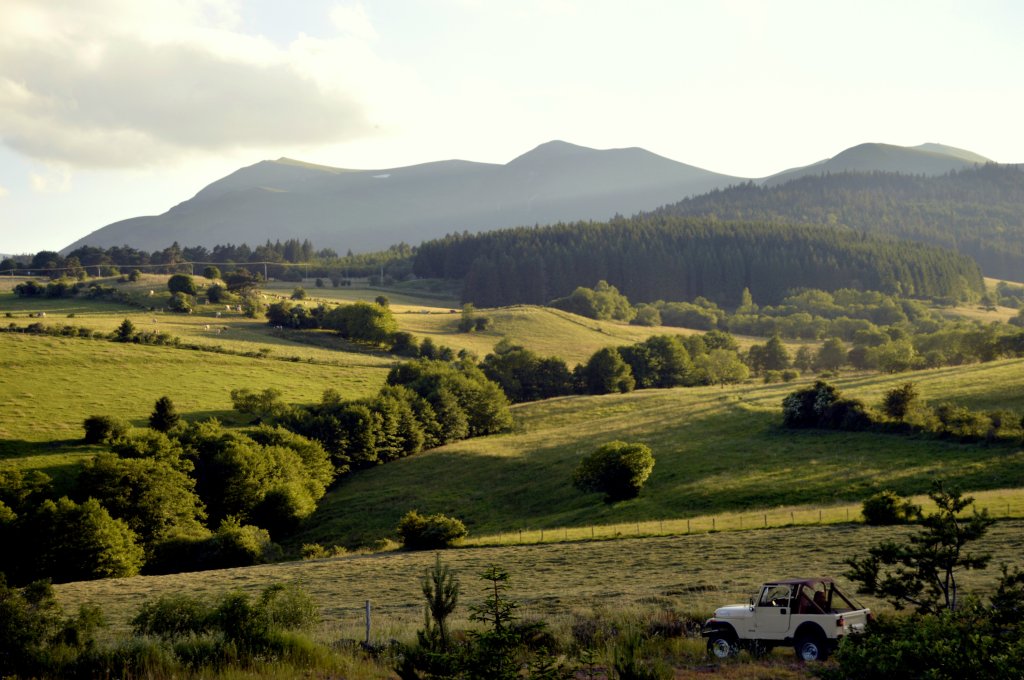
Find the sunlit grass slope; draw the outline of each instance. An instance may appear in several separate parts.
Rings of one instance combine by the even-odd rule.
[[[335,388],[345,396],[358,397],[374,394],[384,382],[388,363],[369,357],[348,354],[346,365],[283,361],[104,341],[0,333],[0,457],[25,467],[43,469],[66,464],[72,459],[96,450],[81,444],[83,418],[99,414],[117,416],[144,427],[157,397],[167,395],[187,420],[215,417],[231,422],[236,414],[231,410],[230,391],[236,388],[278,388],[289,403],[317,402],[325,388]]]
[[[871,433],[782,430],[779,426],[781,399],[799,384],[644,390],[626,395],[563,398],[517,406],[515,432],[486,438],[468,440],[354,475],[332,491],[295,541],[329,544],[368,541],[392,535],[399,518],[410,509],[456,515],[477,535],[511,531],[520,528],[569,527],[676,518],[787,505],[827,505],[838,502],[858,502],[877,489],[891,488],[902,493],[924,493],[934,479],[943,478],[970,490],[1024,487],[1024,453],[1019,446],[964,444],[930,438]],[[887,388],[913,379],[926,402],[953,400],[972,407],[1024,410],[1023,360],[889,376],[874,375],[837,381],[844,393],[876,404]],[[597,494],[584,494],[571,487],[571,475],[581,456],[616,438],[650,445],[658,462],[639,499],[606,506]]]

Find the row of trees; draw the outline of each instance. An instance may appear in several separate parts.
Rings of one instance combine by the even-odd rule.
[[[569,296],[551,301],[551,306],[595,319],[614,319],[647,326],[665,325],[707,330],[725,330],[737,333],[771,338],[768,349],[776,358],[762,356],[765,347],[755,346],[747,358],[747,365],[756,375],[768,370],[835,370],[843,366],[892,372],[1024,355],[1024,333],[1015,325],[950,319],[919,301],[873,291],[842,289],[834,292],[812,289],[788,295],[779,305],[759,307],[745,289],[740,304],[732,314],[707,298],[699,297],[691,302],[657,302],[632,306],[616,287],[602,280],[592,289],[580,286]],[[778,341],[782,338],[825,341],[818,351],[803,346],[791,358]]]
[[[290,406],[281,401],[279,392],[271,389],[256,393],[248,390],[233,391],[232,398],[236,409],[265,422],[271,420],[294,432],[318,442],[329,454],[336,474],[340,475],[414,454],[422,450],[466,438],[496,433],[512,426],[508,400],[496,384],[488,380],[478,368],[468,361],[449,362],[421,359],[396,366],[389,373],[385,385],[375,397],[346,401],[334,390],[326,390],[320,403],[306,406]]]
[[[289,239],[285,241],[267,242],[254,248],[244,244],[218,245],[211,249],[202,246],[182,247],[176,242],[164,249],[148,253],[126,245],[109,247],[83,246],[64,255],[54,251],[40,251],[32,255],[9,257],[0,262],[0,272],[74,278],[89,274],[107,276],[117,275],[121,270],[144,268],[149,272],[172,273],[197,270],[192,263],[215,264],[228,267],[250,263],[267,263],[268,276],[284,280],[300,280],[307,277],[321,277],[338,283],[350,277],[379,275],[383,271],[394,278],[404,278],[410,271],[413,248],[403,243],[380,252],[356,254],[350,252],[342,256],[330,248],[317,250],[308,240]]]
[[[783,401],[783,425],[792,428],[814,428],[848,430],[875,429],[898,432],[920,432],[955,438],[962,441],[997,441],[1020,442],[1024,433],[1024,416],[1009,410],[976,411],[948,401],[932,406],[921,402],[916,387],[910,382],[888,390],[878,409],[873,409],[860,400],[843,396],[833,385],[819,380],[812,386],[798,390],[786,396]]]
[[[607,281],[635,301],[688,300],[703,296],[722,304],[737,305],[745,288],[765,302],[777,303],[792,291],[805,288],[836,289],[845,288],[868,289],[930,298],[977,299],[984,290],[978,265],[968,257],[943,249],[841,229],[761,223],[721,222],[715,219],[650,215],[599,223],[561,224],[549,227],[512,229],[476,234],[456,234],[422,244],[415,255],[414,272],[419,277],[457,279],[463,281],[463,301],[482,306],[499,306],[519,303],[542,304],[599,280]]]

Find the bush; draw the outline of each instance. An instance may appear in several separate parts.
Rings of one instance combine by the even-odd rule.
[[[469,533],[461,520],[440,514],[425,516],[421,515],[415,510],[411,510],[400,520],[397,530],[404,547],[409,550],[428,550],[448,547]]]
[[[97,415],[88,417],[84,420],[83,425],[85,432],[85,443],[90,444],[102,444],[121,437],[127,434],[129,427],[127,423],[111,416],[101,416]]]
[[[903,524],[911,521],[919,515],[921,508],[910,501],[890,490],[883,490],[866,499],[862,505],[862,514],[866,523],[875,526]]]
[[[583,459],[574,472],[573,482],[576,487],[584,491],[594,491],[605,492],[605,502],[612,502],[636,497],[653,469],[655,460],[649,447],[641,443],[630,444],[622,441],[614,441],[600,447],[591,455]]]

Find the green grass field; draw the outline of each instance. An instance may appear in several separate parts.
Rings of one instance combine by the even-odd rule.
[[[576,615],[599,610],[658,608],[704,616],[720,605],[745,601],[763,580],[790,576],[841,575],[846,568],[843,561],[885,538],[905,535],[907,528],[875,528],[854,524],[807,526],[750,531],[506,547],[473,547],[441,551],[442,560],[457,571],[464,589],[455,625],[466,626],[466,606],[484,599],[478,574],[493,563],[505,567],[513,577],[511,595],[525,605],[518,613],[564,623]],[[62,603],[69,608],[88,601],[102,603],[112,623],[121,631],[144,600],[167,593],[214,594],[238,588],[254,592],[272,583],[299,583],[313,595],[323,612],[333,636],[362,639],[364,602],[370,599],[375,613],[374,639],[411,639],[423,616],[419,581],[425,569],[434,562],[434,552],[387,552],[205,572],[62,584],[55,587]],[[1018,559],[1024,550],[1024,519],[998,522],[977,547],[1007,559]],[[999,557],[986,570],[967,573],[961,581],[968,592],[984,593],[992,589],[998,575]],[[885,604],[865,597],[864,603],[878,610]]]
[[[522,615],[546,618],[565,631],[576,616],[598,611],[670,610],[705,615],[717,605],[743,601],[762,580],[781,576],[842,574],[844,559],[905,528],[868,528],[856,522],[860,501],[879,488],[920,496],[935,478],[957,483],[997,516],[1024,517],[1024,451],[1021,446],[970,444],[889,434],[783,430],[779,427],[781,398],[809,381],[799,383],[640,391],[632,394],[562,398],[514,407],[515,427],[507,434],[465,441],[358,473],[335,487],[287,547],[366,543],[392,537],[399,518],[409,509],[460,516],[472,531],[464,547],[442,553],[462,577],[464,604],[483,599],[475,575],[493,563],[513,573],[513,596],[523,601]],[[0,312],[10,313],[7,323],[69,324],[109,332],[128,317],[141,329],[166,331],[186,342],[221,347],[232,354],[0,332],[0,463],[42,469],[61,477],[74,462],[99,450],[81,443],[83,418],[96,414],[116,415],[143,426],[157,397],[168,395],[187,419],[215,418],[242,424],[231,410],[230,389],[276,387],[291,403],[314,402],[328,386],[351,398],[375,393],[394,359],[380,353],[357,353],[327,332],[310,335],[276,332],[262,320],[206,305],[190,316],[85,300],[20,300],[0,280]],[[94,600],[122,633],[143,600],[167,592],[215,593],[240,587],[254,592],[274,582],[299,582],[312,592],[327,616],[326,639],[362,639],[364,600],[374,602],[374,639],[411,639],[423,620],[419,579],[434,553],[383,552],[200,573],[57,585],[65,606]],[[456,300],[432,290],[315,289],[307,285],[311,304],[388,296],[402,330],[483,356],[505,335],[539,353],[576,363],[602,346],[635,343],[655,333],[690,333],[686,329],[636,327],[587,319],[535,306],[481,310],[494,324],[486,333],[457,334]],[[875,405],[894,386],[911,380],[929,404],[948,400],[974,408],[1024,410],[1024,359],[895,375],[851,374],[834,381],[844,393]],[[658,461],[639,499],[613,505],[573,489],[570,476],[580,457],[611,439],[646,442]],[[1018,563],[1024,551],[1024,519],[999,521],[981,546],[997,556],[989,570],[966,577],[968,589],[989,589],[1002,562]],[[129,290],[137,301],[166,297],[165,277],[148,276]],[[295,284],[276,284],[267,290],[268,302],[288,294]],[[455,625],[466,626],[466,608],[461,607]],[[239,356],[263,350],[267,358]]]
[[[824,507],[837,503],[855,504],[877,490],[888,487],[905,494],[923,494],[933,479],[942,478],[973,491],[1024,486],[1024,453],[1019,446],[970,444],[894,434],[781,430],[780,402],[797,384],[647,390],[624,395],[562,398],[514,407],[516,427],[511,433],[461,442],[356,474],[331,491],[293,542],[357,543],[391,536],[400,516],[410,509],[454,515],[466,522],[472,534],[487,535],[508,532],[656,521],[745,511],[756,515],[781,505]],[[1024,390],[1019,380],[1024,361],[1014,360],[983,365],[921,372],[912,375],[851,377],[837,382],[844,392],[875,404],[888,387],[913,379],[926,401],[953,400],[977,408],[998,407],[1024,410]],[[571,487],[571,474],[582,455],[611,440],[643,441],[651,447],[658,462],[639,499],[607,506],[597,494],[584,494]]]
[[[0,338],[0,391],[0,459],[27,468],[38,468],[54,475],[76,460],[97,450],[82,444],[82,420],[91,415],[113,415],[144,427],[157,397],[168,395],[188,421],[215,417],[229,423],[236,421],[229,396],[232,388],[278,388],[290,403],[314,403],[329,386],[352,398],[371,395],[383,384],[390,363],[361,355],[349,355],[347,365],[328,365],[261,359],[169,348],[115,343],[106,341],[1,333]]]

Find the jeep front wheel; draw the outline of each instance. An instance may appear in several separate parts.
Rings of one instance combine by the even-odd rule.
[[[707,649],[709,655],[719,659],[726,659],[736,656],[739,650],[737,641],[734,635],[722,632],[718,632],[710,635],[707,644]]]
[[[797,658],[803,661],[822,661],[827,658],[828,652],[824,638],[820,635],[808,634],[799,635],[794,646]]]

